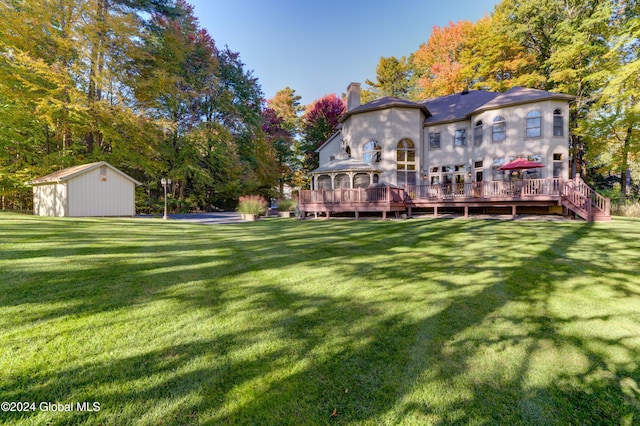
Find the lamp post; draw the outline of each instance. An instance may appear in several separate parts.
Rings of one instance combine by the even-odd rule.
[[[168,186],[172,183],[171,179],[167,179],[163,178],[160,180],[164,190],[164,214],[163,219],[166,220],[168,219],[167,210],[167,190]]]

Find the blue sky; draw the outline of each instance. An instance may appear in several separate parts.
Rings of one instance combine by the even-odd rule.
[[[329,93],[342,94],[350,82],[363,82],[368,78],[374,80],[376,67],[381,56],[408,56],[427,40],[433,25],[444,26],[460,20],[475,21],[492,11],[498,0],[389,0],[385,1],[321,0],[186,0],[192,5],[202,27],[206,28],[219,46],[228,45],[231,50],[240,53],[240,58],[258,79],[266,98],[270,98],[279,90],[289,86],[302,96],[302,103],[307,104]]]

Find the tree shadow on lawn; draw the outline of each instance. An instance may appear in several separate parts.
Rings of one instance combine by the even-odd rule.
[[[280,228],[259,240],[233,241],[228,235],[223,240],[227,251],[212,257],[211,247],[219,243],[164,244],[158,249],[140,247],[142,261],[151,255],[153,260],[121,271],[120,280],[131,276],[130,289],[115,285],[124,293],[111,304],[103,295],[96,300],[74,292],[64,293],[59,300],[54,293],[45,294],[44,301],[68,300],[80,303],[68,312],[61,308],[50,316],[86,315],[167,298],[177,300],[186,309],[207,309],[214,322],[235,306],[255,320],[241,329],[201,337],[195,341],[151,349],[142,342],[139,353],[30,376],[17,374],[0,388],[4,400],[30,399],[69,401],[70,399],[102,401],[102,412],[50,417],[38,412],[31,420],[46,419],[54,424],[85,422],[151,424],[160,419],[170,424],[186,423],[278,424],[350,423],[351,422],[452,424],[622,424],[640,419],[637,322],[614,337],[607,335],[606,323],[620,321],[619,313],[564,313],[559,298],[570,293],[583,263],[571,261],[574,247],[587,237],[609,237],[606,230],[582,223],[559,228],[555,239],[548,227],[543,231],[529,223],[515,231],[512,226],[485,222],[426,221],[367,226],[314,224],[309,231],[299,226]],[[262,282],[237,281],[238,275],[253,273],[256,265],[277,269],[303,265],[320,270],[323,264],[333,265],[325,294],[314,294],[274,278]],[[495,240],[496,251],[475,256],[465,255],[465,249],[473,247],[474,239]],[[369,295],[340,291],[341,282],[363,279],[364,285],[376,289]],[[519,238],[526,242],[531,233],[548,232],[543,247],[528,247],[505,239]],[[90,268],[66,280],[85,282],[103,267]],[[190,279],[204,282],[187,292],[168,291]],[[632,295],[637,289],[631,275],[624,286]],[[386,263],[367,263],[368,257],[388,260]],[[65,285],[64,279],[49,282],[55,288]],[[421,254],[420,262],[410,259],[414,252]],[[338,418],[329,417],[334,408],[338,409]],[[615,265],[601,271],[615,273]],[[262,224],[252,228],[266,233]],[[151,292],[145,293],[151,275]],[[480,264],[465,265],[470,258]]]

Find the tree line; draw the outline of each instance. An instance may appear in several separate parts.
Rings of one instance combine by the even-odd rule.
[[[167,177],[172,180],[170,204],[174,210],[207,210],[232,206],[240,194],[251,193],[270,195],[280,174],[278,150],[264,125],[263,95],[257,79],[245,69],[238,53],[216,44],[208,32],[200,27],[191,6],[182,0],[1,0],[0,7],[3,24],[0,33],[0,192],[2,208],[25,209],[31,205],[30,189],[23,184],[34,177],[77,164],[105,160],[144,183],[137,193],[139,211],[152,210],[160,192],[160,178]]]
[[[603,184],[607,177],[614,176],[621,186],[621,201],[628,192],[626,176],[630,171],[637,186],[640,176],[640,8],[638,0],[502,0],[491,13],[476,22],[461,21],[441,27],[435,25],[428,40],[414,52],[403,58],[382,57],[378,63],[375,80],[366,80],[370,90],[363,92],[366,101],[382,95],[417,100],[450,94],[467,89],[503,91],[515,86],[521,86],[570,94],[577,97],[571,108],[571,133],[570,148],[573,172],[588,176],[596,184]]]
[[[293,89],[285,88],[266,101],[258,81],[242,62],[239,53],[217,45],[212,36],[201,28],[191,6],[182,0],[0,0],[0,15],[5,23],[0,29],[0,208],[30,209],[31,193],[24,181],[76,164],[105,160],[144,183],[137,192],[138,211],[157,210],[161,177],[172,179],[170,202],[173,211],[208,210],[233,207],[241,194],[260,194],[266,197],[281,197],[285,187],[307,185],[306,173],[318,165],[314,150],[334,132],[345,105],[340,97],[329,94],[304,107]],[[363,91],[363,102],[382,95],[416,100],[472,89],[503,91],[517,85],[573,94],[571,151],[576,170],[596,178],[612,174],[620,176],[629,168],[637,179],[640,174],[638,125],[640,85],[640,17],[638,0],[502,0],[491,13],[476,22],[462,21],[433,29],[428,40],[406,58],[380,58],[375,79],[366,81],[369,89]]]

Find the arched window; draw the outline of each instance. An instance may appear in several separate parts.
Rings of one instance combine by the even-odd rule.
[[[370,184],[370,177],[368,173],[356,173],[353,178],[353,188],[365,188],[369,186]]]
[[[331,178],[329,175],[321,175],[317,177],[318,189],[321,190],[328,190],[332,189]]]
[[[416,185],[416,152],[414,143],[408,139],[403,139],[397,143],[397,185]]]
[[[481,120],[477,121],[474,127],[474,132],[473,136],[474,140],[474,146],[481,146],[483,141],[483,123]]]
[[[506,122],[503,116],[498,116],[493,119],[492,134],[492,142],[501,142],[506,140]]]
[[[564,128],[564,122],[562,112],[560,109],[555,109],[553,114],[553,136],[563,136]]]
[[[541,131],[541,115],[539,111],[530,111],[526,117],[526,138],[537,138],[542,136]]]
[[[381,161],[381,147],[376,141],[372,140],[364,144],[363,155],[363,162],[368,163],[377,163]]]
[[[341,174],[336,175],[334,179],[335,189],[342,188],[350,188],[350,179],[348,175],[343,173]]]

